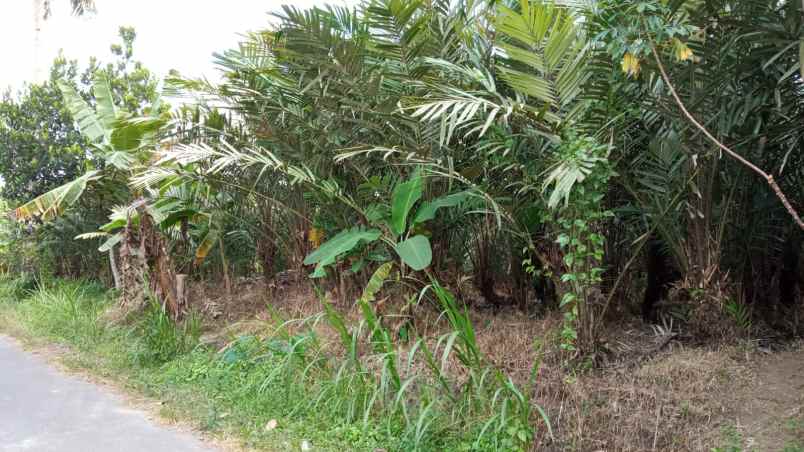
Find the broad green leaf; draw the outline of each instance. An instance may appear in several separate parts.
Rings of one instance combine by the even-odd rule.
[[[408,214],[417,201],[421,198],[423,181],[421,175],[417,172],[409,181],[399,184],[394,188],[392,196],[391,219],[391,229],[397,235],[402,235],[406,229]]]
[[[117,118],[117,113],[108,79],[102,78],[97,78],[93,84],[93,92],[96,103],[96,115],[102,126],[107,134],[114,128],[114,124]]]
[[[62,92],[66,106],[72,115],[78,126],[80,132],[92,142],[95,143],[100,142],[106,135],[106,129],[98,116],[88,103],[87,104],[74,88],[66,83],[60,81],[59,86]]]
[[[31,201],[15,209],[15,216],[18,221],[22,221],[29,220],[37,216],[44,220],[50,220],[62,214],[65,208],[70,206],[78,200],[86,189],[87,183],[99,179],[99,171],[90,171],[76,179],[39,196]]]
[[[191,208],[187,208],[171,212],[164,220],[160,222],[160,227],[164,228],[168,228],[186,219],[191,219],[198,215],[198,210]]]
[[[432,252],[429,240],[426,236],[421,235],[417,235],[409,239],[400,242],[395,246],[395,250],[405,264],[417,271],[425,268],[429,266],[432,260]]]
[[[115,168],[123,171],[130,170],[135,162],[135,158],[130,154],[126,152],[120,151],[114,151],[109,153],[104,156],[104,160],[109,164]]]
[[[109,234],[105,232],[98,231],[94,231],[94,232],[83,233],[78,235],[74,237],[74,239],[79,240],[87,240],[99,238],[105,238],[109,236]]]
[[[117,233],[108,238],[97,250],[102,253],[110,250],[118,243],[123,239],[123,233]]]
[[[423,204],[418,210],[413,222],[414,224],[428,221],[434,219],[439,208],[446,207],[453,207],[458,205],[463,202],[471,196],[471,192],[464,191],[437,198]]]
[[[149,138],[165,125],[165,120],[158,118],[147,117],[145,118],[133,118],[116,122],[110,136],[111,144],[115,151],[130,151],[135,150],[145,145],[149,142]]]
[[[111,221],[99,227],[100,230],[108,233],[121,228],[125,227],[127,220],[126,218],[116,218]],[[133,215],[132,218],[133,220]]]
[[[378,239],[381,235],[381,231],[374,229],[365,230],[358,228],[352,228],[340,232],[331,239],[324,243],[317,249],[309,254],[305,259],[303,263],[307,265],[317,264],[312,277],[320,277],[325,276],[324,267],[335,262],[339,256],[350,251],[361,242],[371,242]]]

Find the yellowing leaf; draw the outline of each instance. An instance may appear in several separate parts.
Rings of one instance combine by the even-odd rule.
[[[393,262],[386,262],[376,270],[365,287],[361,296],[361,300],[368,302],[374,301],[376,295],[381,289],[384,283],[390,274],[394,264]]]
[[[324,230],[312,226],[308,233],[308,241],[312,246],[314,248],[318,248],[321,244],[325,236]]]
[[[677,61],[685,61],[693,57],[693,53],[691,49],[687,45],[676,38],[674,41],[674,51]]]
[[[196,250],[195,261],[195,265],[196,267],[201,265],[211,250],[218,241],[219,233],[218,229],[210,228],[202,241]]]
[[[623,71],[626,75],[636,77],[640,70],[640,62],[638,58],[629,52],[626,52],[621,62],[621,67]]]

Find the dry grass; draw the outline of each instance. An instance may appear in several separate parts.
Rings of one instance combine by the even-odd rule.
[[[733,360],[725,350],[712,351],[700,350],[677,350],[668,352],[636,367],[599,371],[558,382],[544,389],[552,408],[555,430],[559,439],[553,448],[560,450],[615,450],[619,451],[670,450],[708,450],[707,445],[712,442],[711,432],[718,432],[718,421],[724,413],[731,412],[728,394],[738,385],[745,384],[745,367]],[[559,405],[557,414],[555,406],[558,401]]]

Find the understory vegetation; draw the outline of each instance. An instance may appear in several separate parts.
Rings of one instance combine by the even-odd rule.
[[[277,450],[287,447],[297,448],[304,437],[320,450],[376,450],[522,450],[531,439],[529,402],[516,386],[477,362],[467,364],[470,381],[461,388],[445,374],[444,366],[449,349],[434,357],[423,341],[417,345],[424,358],[417,357],[415,348],[403,360],[392,350],[383,355],[365,357],[332,356],[323,348],[314,323],[325,320],[320,317],[289,321],[276,317],[262,323],[263,335],[238,335],[221,350],[200,341],[200,325],[192,315],[178,326],[158,303],[151,303],[132,323],[122,326],[109,324],[102,316],[115,302],[102,287],[89,281],[52,280],[32,291],[23,287],[25,281],[5,279],[0,287],[0,327],[27,338],[45,338],[74,348],[78,353],[70,357],[74,365],[121,378],[126,384],[151,396],[167,399],[166,415],[190,416],[203,429],[238,434],[248,446]],[[413,375],[419,359],[433,366],[438,386]],[[455,354],[470,353],[477,345],[460,334]],[[334,329],[342,331],[344,320],[333,316],[328,321]],[[381,367],[383,378],[376,380],[370,367]],[[457,321],[467,322],[459,311],[451,311]],[[350,347],[358,347],[357,338],[350,338]],[[464,332],[471,334],[471,325],[463,323]],[[407,374],[403,382],[398,374]]]
[[[281,8],[263,30],[247,32],[239,46],[214,55],[220,82],[172,74],[162,82],[134,58],[136,32],[122,27],[112,63],[54,61],[49,80],[5,95],[0,105],[0,172],[6,215],[0,219],[0,255],[3,327],[75,347],[84,365],[119,376],[138,389],[170,401],[170,408],[203,428],[239,437],[247,447],[296,448],[302,439],[330,450],[705,450],[719,446],[730,417],[742,415],[738,400],[726,400],[745,383],[758,354],[794,349],[804,329],[804,90],[804,3],[774,1],[467,1],[369,0],[352,7]],[[725,441],[751,447],[738,430]]]

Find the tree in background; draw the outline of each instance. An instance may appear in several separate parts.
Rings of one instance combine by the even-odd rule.
[[[4,182],[0,195],[8,201],[19,202],[34,198],[74,178],[83,172],[88,156],[88,144],[77,129],[73,119],[65,105],[62,94],[57,83],[61,81],[75,81],[77,72],[77,64],[60,57],[55,61],[49,80],[41,84],[26,86],[16,99],[8,92],[0,104],[0,172]]]

